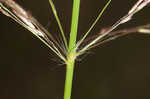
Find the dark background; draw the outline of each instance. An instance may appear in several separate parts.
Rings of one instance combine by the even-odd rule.
[[[138,34],[134,33],[117,39],[93,49],[89,53],[86,57],[77,59],[79,60],[76,65],[74,79],[73,84],[72,99],[150,99],[150,58],[150,35]],[[0,99],[63,99],[63,95],[65,75],[65,65],[59,63],[59,58],[52,53],[49,49],[34,36],[28,31],[18,24],[2,14],[0,14],[0,72]],[[35,17],[46,28],[58,39],[60,35],[59,32],[58,27],[47,0],[15,0]],[[97,25],[95,27],[90,36],[95,34],[99,32],[101,28],[106,27],[111,25],[128,12],[128,11],[137,0],[112,0],[112,2]],[[81,7],[79,27],[78,35],[78,39],[87,31],[91,24],[95,19],[97,15],[106,3],[106,0],[81,0]],[[72,2],[74,0],[53,0],[56,6],[61,20],[67,36],[69,35],[69,31],[71,18]],[[120,29],[130,27],[132,27],[145,24],[150,22],[150,15],[149,13],[150,7],[146,7],[141,11],[137,14],[134,17],[130,22],[124,24],[119,27]]]

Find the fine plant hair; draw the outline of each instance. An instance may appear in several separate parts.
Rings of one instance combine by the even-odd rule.
[[[61,23],[57,14],[57,12],[54,4],[52,0],[48,0],[51,7],[61,33],[60,43],[54,38],[52,34],[47,31],[33,16],[22,8],[19,4],[12,0],[0,0],[0,12],[9,17],[21,25],[28,30],[40,40],[49,48],[61,59],[61,63],[64,63],[66,66],[66,76],[64,94],[64,99],[71,99],[71,94],[72,84],[73,74],[75,62],[76,61],[78,56],[85,54],[90,49],[117,38],[128,34],[135,33],[141,33],[150,34],[150,24],[142,25],[140,26],[113,31],[115,29],[120,25],[126,23],[130,21],[134,15],[150,3],[150,0],[138,0],[128,12],[128,13],[121,18],[112,25],[107,28],[104,28],[98,33],[92,37],[88,37],[89,34],[96,24],[99,21],[107,7],[110,5],[111,1],[112,0],[108,0],[108,1],[104,7],[98,15],[96,19],[84,35],[80,39],[79,41],[76,40],[77,38],[78,23],[79,17],[80,0],[73,0],[72,18],[71,23],[70,34],[70,38],[68,39],[65,34]]]

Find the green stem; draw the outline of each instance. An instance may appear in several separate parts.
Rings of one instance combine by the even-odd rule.
[[[74,60],[69,62],[68,62],[66,70],[66,74],[65,87],[64,95],[64,99],[71,99],[71,95],[72,83],[73,78],[74,66],[75,61]]]
[[[67,61],[66,64],[67,64],[66,69],[66,75],[65,86],[64,95],[64,99],[71,99],[71,95],[72,85],[73,75],[74,67],[76,56],[76,52],[75,48],[77,35],[78,25],[79,12],[80,4],[80,0],[73,0],[73,6],[72,17],[72,21],[71,28],[70,37],[68,51]]]
[[[78,22],[79,12],[80,0],[74,0],[73,5],[72,19],[71,29],[70,36],[69,47],[68,51],[70,54],[72,49],[73,50],[76,44],[76,40],[78,27]]]

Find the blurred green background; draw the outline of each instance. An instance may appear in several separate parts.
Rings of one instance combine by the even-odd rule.
[[[149,99],[150,97],[150,39],[150,35],[138,34],[136,33],[122,37],[93,49],[88,52],[85,57],[79,57],[79,58],[76,64],[74,79],[73,84],[72,99]],[[1,14],[0,15],[0,35],[0,80],[0,99],[63,99],[63,95],[65,75],[65,65],[59,63],[59,58],[52,53],[49,49],[34,36],[28,31],[9,18]],[[47,0],[15,0],[20,4],[36,18],[46,28],[58,39],[60,38],[58,27]],[[96,34],[103,28],[111,25],[128,12],[128,11],[137,0],[112,0],[111,4],[108,8],[99,22],[89,36]],[[108,0],[81,0],[81,7],[78,37],[79,40],[85,31],[86,32],[100,11],[104,6]],[[56,6],[61,20],[66,33],[67,37],[69,37],[69,31],[71,18],[72,2],[74,0],[53,0]],[[118,29],[124,29],[122,28],[132,27],[145,24],[150,22],[150,15],[149,13],[150,7],[147,7],[135,15],[131,21],[120,26]]]

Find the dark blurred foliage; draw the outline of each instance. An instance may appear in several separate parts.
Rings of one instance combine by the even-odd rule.
[[[79,58],[76,64],[74,79],[73,84],[72,99],[150,99],[150,63],[149,59],[150,55],[150,35],[138,34],[134,33],[117,39],[108,43],[102,45],[94,49],[90,50],[84,58],[80,57]],[[42,43],[34,36],[28,31],[9,18],[1,14],[0,15],[0,21],[1,29],[0,44],[0,99],[63,99],[63,95],[65,75],[65,65],[59,63],[59,59]],[[60,38],[58,27],[47,0],[15,0],[35,17],[46,28],[58,39]],[[99,22],[91,32],[90,36],[95,34],[99,32],[103,28],[111,25],[120,18],[128,12],[128,11],[137,0],[112,0],[111,4],[108,8]],[[86,32],[104,5],[108,1],[104,0],[81,0],[81,9],[78,36],[78,40]],[[67,37],[69,37],[69,32],[71,17],[72,4],[72,0],[53,0],[56,6],[61,20],[66,33]],[[122,25],[117,29],[120,29],[150,23],[150,15],[149,13],[150,7],[147,7],[135,15],[131,21]]]

